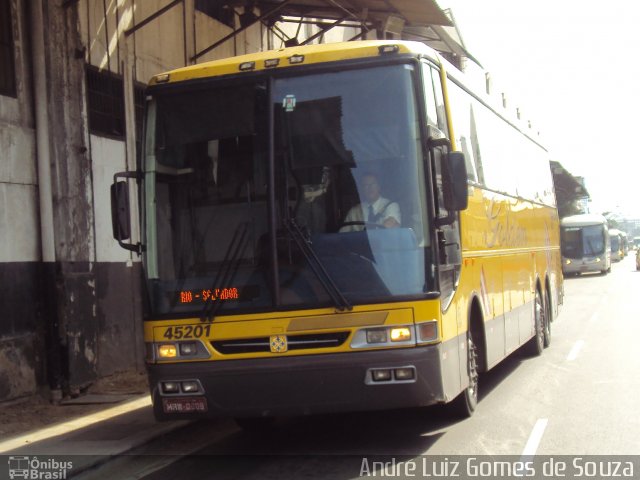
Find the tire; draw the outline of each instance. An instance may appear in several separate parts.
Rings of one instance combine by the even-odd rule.
[[[479,376],[477,362],[477,348],[473,341],[470,330],[467,333],[467,368],[469,384],[450,404],[449,409],[452,415],[458,418],[468,418],[472,416],[476,408],[478,401],[478,392]]]
[[[544,348],[544,337],[545,309],[541,294],[540,294],[539,290],[536,290],[534,305],[534,322],[535,334],[525,345],[525,352],[530,356],[540,356]]]
[[[543,331],[544,339],[543,344],[544,348],[549,348],[551,341],[551,326],[552,320],[551,307],[551,303],[548,292],[545,297],[546,299],[544,306],[544,316]]]

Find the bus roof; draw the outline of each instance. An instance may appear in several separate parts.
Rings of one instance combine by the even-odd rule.
[[[311,64],[361,58],[374,57],[387,54],[417,54],[426,55],[439,62],[439,57],[431,48],[420,42],[380,40],[371,40],[299,46],[248,54],[216,60],[173,70],[156,75],[149,81],[150,85],[179,82],[201,78],[206,78],[239,73],[278,68],[285,68]],[[388,51],[383,51],[383,47],[387,47]]]
[[[563,218],[561,221],[561,226],[566,227],[585,226],[606,224],[608,222],[604,216],[596,214],[580,214]]]

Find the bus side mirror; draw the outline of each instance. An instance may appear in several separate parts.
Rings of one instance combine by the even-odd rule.
[[[131,234],[130,209],[128,186],[127,181],[121,181],[111,184],[111,207],[112,223],[113,237],[120,242],[129,239]]]
[[[442,190],[442,207],[448,212],[446,216],[437,218],[437,222],[440,226],[453,224],[456,219],[455,212],[465,210],[468,206],[468,189],[466,163],[464,153],[456,151],[451,151],[451,144],[442,131],[433,126],[428,126],[428,146],[431,152],[440,147],[447,152],[440,163],[440,170]]]
[[[111,187],[111,209],[113,237],[117,240],[120,246],[126,250],[133,251],[139,254],[143,251],[143,247],[141,243],[124,243],[125,240],[129,240],[131,236],[131,216],[129,196],[129,186],[127,181],[118,181],[118,178],[131,178],[140,181],[141,177],[140,173],[136,172],[122,172],[114,174],[114,181]]]
[[[464,153],[460,152],[449,152],[447,158],[445,172],[446,177],[444,182],[446,190],[449,190],[445,196],[448,204],[446,208],[453,211],[461,211],[467,209],[468,205],[468,189],[466,163]]]

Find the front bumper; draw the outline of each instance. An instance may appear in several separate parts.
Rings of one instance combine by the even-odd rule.
[[[568,264],[564,263],[562,269],[564,274],[588,273],[589,272],[601,272],[607,269],[605,261],[586,260],[588,261],[579,260],[575,260]]]
[[[351,411],[374,410],[421,406],[442,402],[445,398],[441,370],[441,344],[414,348],[308,356],[152,365],[148,366],[155,416],[160,420],[167,420],[225,416],[234,417],[246,417],[288,415]],[[167,395],[161,393],[160,382],[198,380],[203,387],[208,411],[197,413],[164,413],[162,398],[190,397],[186,395]],[[371,368],[399,368],[415,366],[415,378],[411,381],[397,381],[373,383],[367,380]]]

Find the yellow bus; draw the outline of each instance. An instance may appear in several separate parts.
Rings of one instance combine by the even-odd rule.
[[[550,341],[550,325],[563,299],[558,220],[547,152],[465,85],[462,76],[424,44],[398,41],[364,41],[296,47],[230,58],[179,69],[153,77],[147,90],[145,135],[140,171],[116,174],[112,188],[113,234],[122,246],[142,254],[145,291],[144,335],[154,412],[158,420],[229,416],[245,427],[262,425],[275,416],[422,406],[448,402],[463,415],[471,415],[477,404],[479,377],[521,346],[538,355]],[[141,241],[130,244],[128,181],[134,178],[140,183]]]

